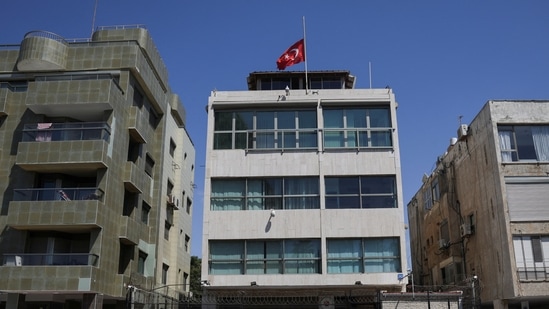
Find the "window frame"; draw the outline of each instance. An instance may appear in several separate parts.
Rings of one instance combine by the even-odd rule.
[[[402,271],[402,254],[400,246],[400,239],[397,237],[375,237],[371,238],[326,238],[326,246],[327,274],[358,273],[390,273]],[[383,255],[376,255],[380,251],[376,251],[369,249],[375,247],[369,242],[380,242],[383,246],[385,241],[389,241],[396,251],[397,255],[384,255],[384,251],[380,253]],[[332,250],[337,244],[337,242],[350,242],[355,242],[354,247],[359,250],[345,252]],[[394,269],[387,271],[372,271],[372,267],[378,266],[371,263],[379,263],[379,260],[386,261],[387,260],[392,261],[395,265],[388,265]],[[354,268],[357,267],[358,271],[341,271],[341,266],[333,263],[353,263],[353,260],[356,265],[350,266]],[[331,254],[340,254],[342,253],[351,253],[351,256],[331,256]],[[353,247],[345,244],[344,248],[347,249]],[[343,266],[344,267],[349,267],[349,264]]]
[[[387,209],[398,208],[398,191],[396,181],[396,175],[368,175],[366,176],[328,176],[324,177],[325,185],[325,209]],[[392,193],[379,191],[377,192],[363,192],[368,190],[363,185],[366,180],[374,180],[378,178],[377,182],[387,179],[392,181],[391,187]],[[378,198],[385,204],[392,200],[392,207],[369,207],[367,201]],[[342,180],[351,180],[356,179],[357,183],[351,186],[351,183],[341,183]],[[338,181],[337,188],[327,182]],[[368,188],[377,189],[373,186]],[[353,204],[349,208],[349,204]],[[331,192],[336,191],[335,194]],[[355,192],[354,190],[359,190]]]
[[[258,210],[281,209],[320,209],[320,181],[318,177],[312,176],[297,177],[233,178],[211,178],[210,211],[241,210]],[[214,192],[217,183],[222,185],[223,181],[235,186],[233,190],[239,189],[232,195],[227,195],[228,191],[222,191]],[[292,192],[300,181],[303,181],[302,189],[307,192],[300,193]],[[261,191],[253,191],[252,186],[257,183],[261,183]],[[268,182],[272,184],[278,181],[278,185],[275,184],[272,189],[266,189]],[[240,202],[223,206],[225,201],[231,201],[231,200]],[[278,192],[266,192],[270,190],[279,190]],[[239,181],[242,185],[237,185]],[[232,206],[237,206],[234,208],[229,208]]]
[[[516,162],[520,163],[537,162],[549,162],[549,125],[545,124],[535,125],[524,125],[500,124],[497,128],[498,139],[499,143],[501,160],[504,163],[511,163]],[[534,129],[538,132],[533,132]]]
[[[276,109],[254,110],[225,110],[215,111],[214,118],[214,131],[213,150],[242,149],[247,151],[254,150],[273,150],[318,149],[318,126],[317,113],[316,109],[310,108],[304,108],[296,110],[280,110]],[[288,113],[293,113],[293,123],[291,128],[283,128],[289,124],[284,122],[284,115]],[[309,123],[314,120],[314,125]]]
[[[264,239],[242,240],[211,240],[209,243],[210,254],[208,258],[208,273],[214,275],[251,275],[274,274],[322,274],[321,242],[319,238],[305,238],[303,239]],[[240,258],[212,258],[212,252],[215,245],[222,245],[233,249],[237,247],[241,249],[230,253],[233,256],[238,254]],[[226,266],[231,264],[235,267],[229,270],[224,269],[228,273],[220,273],[213,266],[217,264]],[[262,257],[253,257],[252,248],[254,244],[259,245],[263,245],[263,251],[254,251],[264,256]],[[267,252],[267,244],[274,245],[268,247],[272,249],[278,245],[278,253],[276,257],[271,254],[276,251],[271,251]],[[307,247],[307,242],[313,246],[309,251],[300,251],[300,249]],[[313,253],[313,256],[303,257],[298,255]],[[252,267],[252,265],[260,265],[260,268]],[[299,251],[292,251],[291,248],[297,248]],[[297,245],[291,243],[293,242],[302,243]],[[305,264],[305,268],[298,268],[303,266]],[[313,270],[313,272],[307,271],[308,270]]]
[[[351,107],[345,108],[330,107],[323,107],[322,115],[324,126],[322,133],[322,146],[324,150],[335,149],[367,149],[371,148],[390,149],[394,147],[392,122],[391,115],[391,109],[386,106]],[[381,111],[385,112],[386,118],[381,122],[386,122],[385,127],[375,123],[383,119],[375,114],[375,113]],[[355,117],[362,114],[363,118]]]

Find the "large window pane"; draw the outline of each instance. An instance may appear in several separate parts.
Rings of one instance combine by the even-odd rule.
[[[282,273],[282,246],[280,241],[247,241],[246,272],[248,274],[271,274]]]
[[[361,259],[362,251],[360,239],[335,239],[327,241],[327,249],[328,253],[327,257],[328,261],[328,273],[361,273]]]
[[[278,149],[279,148],[286,148],[284,149],[291,148],[296,148],[297,144],[297,133],[293,131],[291,132],[287,131],[283,131],[279,133],[282,138],[279,141]]]
[[[223,180],[218,179],[216,180],[212,180],[211,184],[212,188],[211,199],[211,210],[240,210],[244,209],[245,185],[245,181],[241,179],[233,179],[229,180],[221,179]]]
[[[210,274],[221,274],[225,275],[230,274],[243,274],[243,266],[244,244],[242,241],[210,241]]]
[[[302,148],[317,148],[317,132],[315,131],[300,131],[299,134],[299,147]]]
[[[234,113],[235,121],[235,130],[252,130],[253,128],[253,112],[249,111],[238,111]]]
[[[316,129],[317,127],[317,116],[316,111],[312,110],[313,111],[298,111],[298,116],[299,128],[312,128]]]
[[[398,238],[381,238],[379,239],[364,239],[364,267],[366,273],[385,272],[401,272],[400,259],[400,251]]]
[[[253,148],[253,144],[252,133],[241,132],[237,132],[236,134],[235,132],[235,142],[234,149],[246,149]]]
[[[296,127],[295,111],[287,111],[285,112],[278,112],[277,115],[277,128],[280,129],[295,129]]]
[[[328,148],[332,148],[343,147],[345,146],[345,136],[344,131],[334,131],[330,130],[328,131],[324,131],[324,146]]]
[[[284,262],[285,273],[320,273],[320,265],[319,261],[320,257],[320,240],[306,240],[301,239],[297,240],[285,240],[284,254],[285,264]]]
[[[314,194],[319,194],[319,179],[316,177],[301,177],[297,178],[286,178],[284,182],[284,189],[286,195],[291,195]]]
[[[370,109],[369,111],[369,115],[370,127],[375,128],[387,128],[391,127],[391,125],[389,109],[384,108],[382,109]]]
[[[515,126],[515,132],[517,143],[517,148],[519,155],[519,160],[537,160],[537,158],[535,150],[532,136],[531,127],[529,126]]]
[[[367,127],[366,120],[366,109],[350,109],[345,111],[346,119],[347,120],[346,127],[349,128],[365,128]]]
[[[232,130],[232,125],[233,113],[231,112],[216,112],[214,116],[215,117],[214,128],[215,131],[228,131]]]
[[[327,128],[342,128],[344,127],[343,114],[343,110],[338,110],[324,109],[323,115],[324,117],[324,127]]]
[[[214,133],[214,149],[231,149],[232,147],[232,133]]]
[[[326,194],[354,194],[359,195],[359,184],[358,177],[325,177],[326,190]]]
[[[372,131],[371,134],[371,146],[374,147],[388,147],[392,146],[392,136],[390,132],[388,131]]]
[[[282,195],[282,178],[268,178],[266,179],[248,179],[248,196],[255,196],[276,195]]]
[[[396,206],[396,198],[393,196],[363,196],[362,199],[362,208],[395,208]]]
[[[367,176],[369,177],[361,177],[361,193],[364,194],[385,193],[392,194],[396,193],[395,186],[395,180],[394,176],[371,176],[373,177]]]

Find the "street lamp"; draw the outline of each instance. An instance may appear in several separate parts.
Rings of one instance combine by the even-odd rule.
[[[413,273],[411,269],[408,269],[408,274],[404,276],[402,273],[399,273],[397,277],[399,281],[400,282],[407,277],[409,277],[411,278],[412,288],[412,296],[414,300],[415,298],[415,293],[414,286]]]

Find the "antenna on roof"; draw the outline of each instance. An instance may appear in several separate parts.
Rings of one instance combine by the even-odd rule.
[[[372,76],[371,61],[369,61],[369,84],[371,90],[372,88]]]
[[[92,22],[92,26],[90,38],[94,35],[93,34],[95,26],[96,12],[97,12],[98,0],[95,0],[94,12],[93,15]]]

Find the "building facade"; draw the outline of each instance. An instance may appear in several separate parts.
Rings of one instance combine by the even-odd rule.
[[[41,31],[28,32],[19,45],[0,45],[0,262],[0,307],[14,308],[123,307],[131,289],[156,290],[165,285],[164,293],[183,294],[188,290],[187,281],[190,268],[190,247],[195,150],[185,128],[185,112],[178,95],[172,92],[168,84],[167,70],[147,30],[138,26],[97,28],[90,40],[70,41],[52,33]]]
[[[337,308],[351,304],[375,305],[379,303],[381,291],[402,291],[404,282],[398,278],[406,267],[401,175],[395,98],[391,89],[354,89],[355,78],[346,71],[308,72],[308,83],[304,72],[252,72],[248,78],[248,91],[212,91],[207,108],[208,120],[204,198],[203,253],[202,272],[204,303],[217,304],[219,308],[230,308],[237,301],[245,307],[270,304],[274,308],[297,305],[301,308]]]
[[[446,153],[438,158],[433,173],[423,176],[423,185],[408,204],[413,272],[416,285],[438,290],[470,288],[470,295],[477,307],[498,308],[547,308],[549,304],[549,210],[547,203],[549,196],[549,101],[488,101],[469,125],[460,124],[457,138],[453,138]]]

